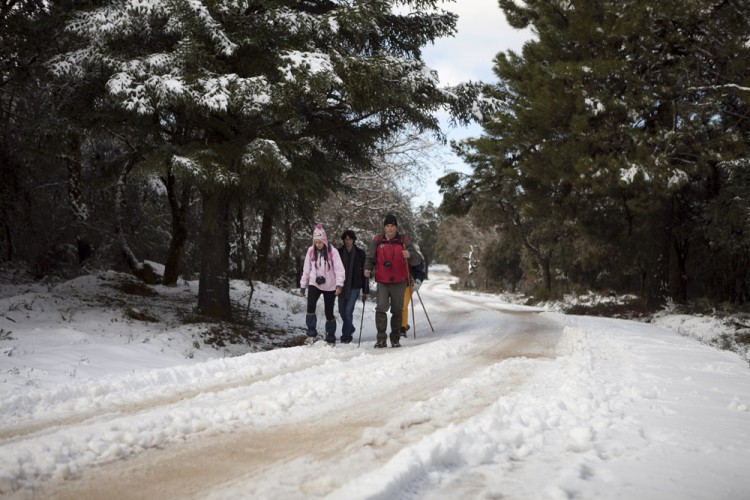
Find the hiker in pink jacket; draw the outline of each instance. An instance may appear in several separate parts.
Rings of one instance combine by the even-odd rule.
[[[336,296],[340,294],[345,280],[345,271],[338,251],[329,244],[326,233],[321,224],[317,224],[313,232],[313,244],[306,253],[300,285],[302,297],[307,295],[307,313],[306,318],[307,336],[306,343],[311,344],[317,339],[317,319],[316,308],[319,297],[323,295],[326,320],[325,328],[326,334],[325,341],[331,345],[335,345],[336,320],[334,314],[334,304]]]

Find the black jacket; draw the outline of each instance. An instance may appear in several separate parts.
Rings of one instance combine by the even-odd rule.
[[[361,288],[363,294],[369,294],[369,279],[364,277],[364,267],[366,258],[365,251],[354,245],[352,249],[351,255],[346,250],[345,244],[338,249],[345,272],[345,281],[342,293],[347,299],[353,289]],[[350,257],[353,257],[353,262],[350,262]]]

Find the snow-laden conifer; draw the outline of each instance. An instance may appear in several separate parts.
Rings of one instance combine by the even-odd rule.
[[[54,75],[71,81],[101,81],[99,105],[111,105],[125,112],[134,123],[149,123],[151,144],[140,152],[148,165],[150,156],[172,156],[162,164],[175,169],[173,173],[198,186],[203,196],[201,296],[198,304],[204,312],[229,317],[225,252],[216,249],[225,245],[229,234],[225,222],[231,202],[242,200],[249,207],[261,203],[264,197],[317,196],[283,179],[296,169],[306,173],[299,177],[314,186],[316,176],[333,181],[343,172],[372,169],[371,152],[374,144],[409,125],[440,133],[435,112],[446,108],[456,121],[467,122],[476,116],[480,85],[471,83],[451,90],[441,89],[438,76],[421,61],[421,48],[427,43],[455,32],[456,16],[439,9],[441,1],[396,1],[149,0],[119,0],[77,15],[66,27],[80,42],[49,62]],[[257,189],[261,181],[267,189]]]

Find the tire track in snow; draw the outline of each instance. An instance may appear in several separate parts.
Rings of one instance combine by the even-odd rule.
[[[513,329],[503,330],[499,317],[491,336],[481,336],[471,350],[435,370],[425,370],[408,383],[409,390],[385,394],[376,391],[369,400],[352,404],[345,401],[334,410],[307,423],[296,423],[255,430],[240,430],[188,441],[181,445],[149,450],[136,456],[87,469],[80,478],[73,480],[53,480],[32,491],[19,489],[14,498],[96,498],[205,497],[213,490],[231,492],[239,480],[245,496],[264,496],[264,484],[273,483],[276,494],[280,485],[287,481],[291,498],[324,496],[341,485],[334,471],[347,468],[347,475],[364,473],[376,463],[382,463],[410,444],[439,429],[472,417],[524,382],[529,372],[537,369],[529,358],[552,357],[560,326],[530,313],[526,322],[512,322]],[[511,368],[500,381],[475,375],[479,371],[518,357],[527,359]],[[423,347],[417,344],[398,351],[385,350],[377,352],[378,356],[409,356],[410,351]],[[468,383],[466,398],[448,398],[447,394],[463,383]],[[437,421],[429,416],[436,413],[436,407],[451,415],[449,421]],[[164,403],[150,402],[147,407],[169,405],[172,398],[165,398]],[[431,343],[435,338],[419,338],[420,343]],[[420,412],[421,407],[431,407],[430,411]],[[247,491],[251,484],[255,491]]]
[[[8,427],[0,430],[0,443],[35,434],[43,434],[47,431],[61,427],[72,426],[114,414],[121,415],[133,414],[191,399],[199,395],[209,393],[217,393],[227,390],[246,386],[253,383],[269,380],[277,376],[296,371],[301,371],[316,365],[316,361],[310,361],[298,364],[286,370],[281,370],[254,377],[250,376],[228,382],[208,385],[198,388],[185,389],[180,387],[176,391],[170,388],[165,388],[165,391],[173,391],[169,395],[146,399],[140,402],[123,404],[112,404],[104,407],[81,411],[66,417],[41,420],[30,424]]]

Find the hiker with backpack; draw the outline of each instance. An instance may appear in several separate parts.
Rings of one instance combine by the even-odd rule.
[[[300,285],[300,290],[303,297],[307,294],[307,306],[306,323],[307,333],[306,344],[312,344],[317,338],[317,319],[316,308],[319,297],[323,294],[326,321],[325,326],[325,341],[330,345],[335,345],[336,320],[334,314],[334,303],[336,296],[341,293],[345,279],[345,271],[339,253],[329,243],[324,229],[321,224],[317,224],[313,232],[313,244],[306,253]]]
[[[404,296],[409,280],[409,266],[414,266],[422,262],[422,257],[408,238],[399,234],[397,220],[394,214],[388,214],[385,218],[383,224],[383,233],[376,236],[369,245],[366,254],[367,258],[364,273],[367,278],[374,277],[377,284],[377,299],[375,319],[377,334],[375,348],[382,348],[387,347],[387,340],[390,335],[391,347],[400,347],[400,334]],[[387,336],[388,320],[387,314],[390,309],[391,314],[390,323],[390,334]]]
[[[348,343],[352,341],[355,328],[353,324],[353,311],[361,290],[363,302],[367,299],[369,292],[369,281],[364,275],[364,268],[366,257],[365,252],[355,244],[357,238],[355,233],[351,230],[345,230],[341,237],[343,244],[338,250],[345,272],[345,280],[342,292],[338,297],[339,312],[342,322],[341,343]]]

